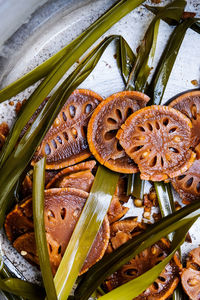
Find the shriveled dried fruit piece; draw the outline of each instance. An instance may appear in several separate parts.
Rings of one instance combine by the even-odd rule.
[[[174,188],[179,194],[184,204],[188,204],[194,201],[196,201],[200,200],[200,159],[196,160],[195,160],[193,164],[186,172],[179,176],[172,179],[172,184]]]
[[[124,175],[121,175],[118,182],[115,193],[112,198],[112,199],[107,215],[108,215],[108,219],[110,224],[117,221],[123,217],[126,214],[129,209],[129,208],[122,205],[129,200],[129,196],[126,195],[127,185],[126,187],[127,181],[127,177],[126,179]]]
[[[141,275],[150,269],[166,257],[170,248],[170,244],[163,240],[161,240],[135,257],[130,262],[126,264],[106,280],[105,284],[108,290],[109,291],[137,277]],[[177,256],[175,255],[173,260],[171,260],[169,264],[167,264],[165,268],[155,282],[140,295],[134,299],[140,300],[144,299],[149,300],[156,299],[160,299],[164,300],[171,296],[179,281],[180,262]]]
[[[120,219],[126,214],[129,209],[129,208],[124,206],[120,203],[120,199],[119,196],[115,195],[114,195],[111,202],[108,212],[108,217],[109,223],[111,223],[115,222]]]
[[[9,131],[9,127],[7,123],[6,122],[2,122],[0,125],[0,150],[1,150],[5,142],[7,135],[8,137]]]
[[[191,166],[195,159],[196,154],[190,149],[192,123],[187,117],[175,109],[165,106],[153,105],[140,110],[131,115],[121,127],[117,134],[120,143],[128,155],[137,163],[140,170],[142,179],[156,181],[160,181],[178,176],[185,172]]]
[[[131,217],[132,218],[127,218],[123,220],[115,222],[114,223],[110,225],[110,240],[109,245],[107,251],[109,253],[116,249],[123,244],[133,237],[137,235],[143,231],[146,227],[145,224],[143,224],[137,221],[137,218]]]
[[[45,218],[45,230],[46,230],[50,260],[53,274],[55,274],[71,236],[88,196],[88,193],[74,188],[55,188],[53,189],[45,190],[45,210],[44,214]],[[87,257],[81,272],[83,273],[103,256],[107,247],[110,235],[110,231],[108,219],[106,217],[100,230]],[[16,228],[17,235],[13,236],[9,239],[12,241],[17,237],[13,244],[19,252],[26,251],[28,256],[27,257],[30,262],[33,257],[33,263],[37,263],[36,254],[32,249],[36,249],[35,244],[31,246],[30,243],[33,242],[33,220],[32,223],[32,230],[29,230],[23,220],[21,220],[22,224],[24,223],[25,230],[21,233],[27,232],[20,236],[19,228]],[[32,199],[28,199],[23,205],[24,213],[26,217],[29,216],[30,220],[32,220]],[[7,234],[11,231],[12,232],[14,225],[10,230],[10,219],[14,220],[11,212],[7,217],[5,229]],[[20,223],[21,216],[17,215],[18,219]],[[31,252],[28,252],[31,247]],[[19,213],[19,206],[17,211]]]
[[[189,254],[187,260],[186,268],[183,269],[181,273],[181,282],[185,292],[189,297],[190,299],[195,300],[199,300],[200,290],[200,247],[197,248],[192,250]]]
[[[94,179],[94,177],[92,173],[91,172],[94,168],[96,164],[97,163],[94,160],[85,162],[72,166],[66,168],[62,170],[47,184],[46,188],[63,187],[71,187],[80,189],[89,192]]]
[[[5,230],[9,240],[12,242],[14,241],[20,236],[25,233],[30,232],[34,230],[33,221],[32,207],[32,203],[31,199],[29,199],[20,204],[17,204],[13,210],[7,215],[4,226],[5,226]]]
[[[87,128],[88,122],[91,116],[93,111],[97,106],[102,99],[99,95],[91,91],[83,89],[75,90],[70,97],[66,99],[66,103],[52,125],[35,154],[32,163],[33,165],[39,160],[46,155],[46,169],[60,169],[65,167],[79,162],[87,158],[91,155],[88,147],[86,135]]]
[[[117,132],[120,127],[131,114],[136,111],[145,106],[148,101],[149,101],[149,97],[139,92],[131,91],[125,91],[114,94],[103,101],[100,104],[95,110],[92,116],[88,125],[88,132],[87,136],[90,150],[95,157],[99,162],[107,167],[112,170],[123,173],[134,173],[138,171],[136,164],[128,157],[120,145],[116,137]]]
[[[184,114],[191,120],[192,124],[192,132],[191,143],[191,147],[195,147],[199,142],[200,144],[200,91],[198,90],[194,90],[196,91],[191,91],[181,95],[170,103],[169,106],[174,108],[178,110]]]

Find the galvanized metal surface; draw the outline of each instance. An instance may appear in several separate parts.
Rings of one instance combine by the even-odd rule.
[[[1,86],[4,86],[16,79],[42,62],[69,42],[86,28],[116,1],[112,0],[107,0],[91,1],[87,0],[67,1],[60,0],[56,1],[49,1],[32,15],[27,23],[22,26],[4,45],[0,50],[0,70]],[[163,103],[176,94],[184,91],[195,87],[190,81],[197,80],[200,84],[200,36],[192,30],[188,30],[168,83],[164,97]],[[97,66],[90,76],[81,85],[81,87],[91,89],[105,97],[117,91],[123,90],[124,86],[117,68],[114,56],[116,50],[114,43],[108,47]],[[152,14],[143,7],[139,7],[121,20],[102,36],[100,40],[111,34],[121,34],[128,42],[135,52],[153,16]],[[2,231],[0,238],[1,246],[3,252],[10,261],[16,266],[19,271],[26,279],[31,281],[40,282],[40,272],[28,263],[15,251]],[[162,21],[160,25],[158,46],[156,50],[156,57],[155,64],[157,62],[167,41],[172,29]],[[15,112],[14,107],[9,105],[8,101],[0,105],[0,123],[5,120],[11,126],[15,117]],[[191,230],[192,244],[184,244],[183,249],[184,256],[191,248],[197,247],[200,243],[200,222],[197,222]],[[194,11],[200,16],[200,4],[199,0],[189,0],[187,10]],[[12,99],[15,102],[28,97],[35,87],[29,89]],[[130,208],[129,214],[135,215],[140,211],[133,207],[130,200],[129,204]],[[170,1],[162,1],[163,5]]]

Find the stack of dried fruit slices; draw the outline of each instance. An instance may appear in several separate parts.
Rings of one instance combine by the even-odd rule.
[[[200,134],[200,91],[187,92],[178,97],[167,106],[154,105],[146,107],[150,98],[141,92],[127,91],[117,93],[105,99],[94,92],[88,90],[80,89],[74,91],[68,99],[34,155],[31,166],[46,155],[45,192],[45,228],[52,271],[55,274],[92,186],[97,164],[101,164],[112,170],[121,173],[117,188],[113,197],[106,217],[81,270],[81,275],[103,257],[145,230],[148,225],[137,221],[137,218],[126,218],[127,208],[125,204],[129,198],[126,194],[127,186],[127,174],[132,174],[140,171],[142,179],[153,181],[171,181],[185,204],[200,198],[200,177],[199,168],[200,156],[199,152]],[[20,193],[23,199],[7,216],[5,223],[6,234],[17,250],[32,264],[39,265],[34,235],[32,204],[32,172],[26,174]],[[103,285],[104,289],[109,291],[149,270],[166,256],[170,248],[170,242],[166,239],[162,239],[126,264],[106,280]],[[177,253],[155,282],[136,299],[167,299],[173,292],[179,281],[179,272],[183,278],[183,285],[185,289],[187,272],[183,270]],[[25,128],[21,138],[37,116],[39,109]]]

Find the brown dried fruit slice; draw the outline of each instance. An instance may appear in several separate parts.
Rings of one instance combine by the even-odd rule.
[[[93,160],[89,161],[88,161],[72,166],[68,167],[62,170],[48,183],[46,187],[47,189],[57,187],[72,187],[87,191],[88,192],[90,191],[91,185],[93,181],[94,177],[91,172],[97,163]]]
[[[70,97],[66,99],[66,103],[52,125],[35,154],[32,163],[33,165],[39,160],[46,155],[46,169],[60,169],[65,167],[79,162],[89,157],[91,154],[88,147],[86,135],[87,128],[88,122],[90,118],[93,111],[97,106],[102,99],[99,95],[89,90],[82,89],[78,90],[75,90]]]
[[[200,144],[200,91],[198,90],[194,90],[196,91],[191,91],[181,95],[170,103],[169,106],[174,108],[178,110],[184,114],[191,120],[192,124],[192,135],[191,140],[192,138],[191,145],[192,147],[196,147],[199,142]]]
[[[181,273],[181,282],[184,289],[184,290],[191,300],[199,300],[200,290],[200,247],[197,248],[192,250],[189,254],[187,259],[187,263],[186,268],[183,269]]]
[[[184,204],[188,204],[192,202],[192,201],[196,201],[200,200],[200,159],[196,159],[193,164],[186,172],[179,176],[172,179],[172,184],[174,188],[179,194]]]
[[[89,193],[73,188],[55,188],[53,189],[45,190],[45,227],[48,241],[49,253],[53,273],[55,274],[74,229]],[[101,259],[105,252],[108,244],[110,233],[109,223],[107,217],[106,217],[100,230],[87,257],[81,272],[81,274],[87,271],[87,269]],[[30,242],[33,236],[27,233],[20,236],[14,243],[14,247],[17,243],[18,250],[27,252],[29,255]],[[24,203],[28,212],[32,203],[31,198]],[[32,251],[36,248],[33,244],[29,257],[29,262],[33,256],[37,254]],[[34,259],[33,263],[37,263]],[[21,241],[22,246],[19,245]],[[8,223],[9,220],[5,221]]]
[[[175,109],[165,106],[153,105],[140,110],[131,115],[121,127],[117,134],[117,138],[121,141],[119,142],[129,156],[137,163],[141,173],[141,178],[146,180],[159,181],[178,176],[185,172],[193,163],[196,155],[190,148],[191,136],[191,131],[192,125],[190,120],[184,115]]]
[[[166,257],[170,248],[170,244],[163,240],[155,244],[151,247],[145,250],[134,258],[128,263],[126,264],[111,276],[106,282],[106,286],[109,291],[137,277],[141,275],[150,269]],[[140,295],[134,299],[140,300],[145,299],[149,300],[156,299],[162,300],[167,299],[171,296],[179,281],[179,273],[181,264],[177,256],[175,255],[173,260],[167,265],[155,282]]]
[[[149,100],[149,97],[139,92],[131,91],[125,91],[114,94],[103,101],[100,104],[95,110],[89,122],[88,127],[88,132],[87,136],[90,150],[95,157],[99,162],[107,167],[112,170],[123,173],[134,173],[138,171],[136,164],[129,158],[121,147],[116,137],[117,132],[120,127],[125,121],[129,115],[143,107],[144,107]]]
[[[32,203],[31,199],[26,200],[21,204],[17,204],[13,210],[7,215],[4,226],[5,226],[5,230],[9,240],[12,242],[16,240],[19,236],[25,233],[30,232],[34,230],[33,221],[32,207]]]

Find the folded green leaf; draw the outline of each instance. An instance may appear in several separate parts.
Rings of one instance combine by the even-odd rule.
[[[154,182],[154,185],[156,192],[159,204],[160,209],[161,211],[162,217],[164,217],[172,213],[173,211],[172,205],[174,205],[173,203],[173,199],[172,194],[171,192],[169,183],[159,182]]]
[[[39,260],[41,272],[42,274],[43,282],[46,292],[48,300],[57,300],[57,296],[56,292],[52,273],[50,263],[48,250],[45,230],[44,213],[44,197],[45,175],[45,168],[46,158],[42,158],[34,167],[33,178],[33,209],[34,229],[36,244]]]
[[[131,195],[135,197],[137,199],[141,199],[142,201],[144,194],[145,186],[146,182],[145,180],[141,180],[140,175],[140,173],[135,173],[137,174],[129,175],[128,182],[128,184],[127,195]]]
[[[147,92],[151,99],[149,103],[150,104],[160,104],[162,100],[168,80],[174,65],[177,56],[183,40],[186,32],[189,27],[191,27],[192,24],[196,23],[196,19],[192,18],[188,18],[190,19],[187,19],[176,27],[171,35],[163,54],[157,67]]]
[[[15,295],[24,297],[25,299],[32,300],[44,299],[45,295],[45,292],[43,288],[22,280],[14,278],[9,278],[7,279],[0,279],[0,289],[6,292],[8,292]]]
[[[118,174],[111,171],[100,165],[98,168],[91,191],[78,221],[71,237],[63,258],[57,272],[55,276],[55,285],[59,300],[66,300],[68,297],[83,265],[90,249],[100,228],[105,217],[111,201],[113,195],[115,191],[119,176]]]
[[[105,300],[131,300],[138,296],[150,286],[157,278],[163,270],[173,257],[178,248],[181,246],[185,239],[185,237],[188,231],[193,224],[196,219],[194,221],[190,221],[182,228],[178,230],[177,231],[174,237],[171,247],[169,255],[158,264],[140,276],[132,280],[113,290],[100,298],[100,299]]]
[[[174,25],[174,26],[178,24],[178,23],[175,18],[170,18],[170,16],[166,17],[164,15],[161,19],[166,22],[166,23],[170,25]],[[146,8],[154,14],[157,15],[160,11],[163,8],[159,7],[146,5],[144,5]],[[200,33],[200,23],[197,22],[191,26],[191,30],[192,29],[198,33]]]
[[[159,20],[163,17],[169,17],[179,21],[183,13],[186,2],[185,0],[176,0],[164,7],[160,8],[156,16],[150,24],[140,45],[134,66],[130,74],[127,84],[126,89],[129,90],[134,90],[145,91],[148,77],[152,68],[153,59],[154,57],[157,39],[159,24]]]
[[[105,279],[117,270],[126,263],[133,257],[156,242],[170,233],[175,231],[185,225],[189,222],[200,216],[200,203],[194,203],[187,206],[164,218],[158,222],[152,225],[143,233],[142,233],[133,239],[124,244],[112,253],[106,256],[89,270],[83,278],[79,284],[75,292],[76,299],[80,299],[80,295],[82,300],[87,300],[92,293],[103,281]]]
[[[120,37],[117,49],[117,58],[118,66],[120,71],[125,85],[126,85],[131,71],[135,62],[136,58],[136,57],[132,50],[126,41],[121,37]]]
[[[75,70],[62,84],[48,101],[47,103],[28,130],[24,135],[15,148],[6,162],[0,170],[0,175],[1,179],[0,184],[0,225],[3,226],[4,216],[10,201],[10,192],[30,161],[36,149],[42,140],[52,123],[74,89],[90,74],[96,65],[107,46],[114,40],[119,38],[119,36],[110,36],[101,42],[80,64]]]

